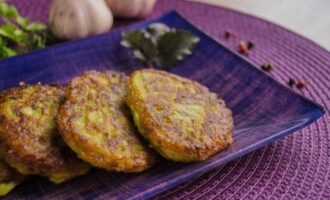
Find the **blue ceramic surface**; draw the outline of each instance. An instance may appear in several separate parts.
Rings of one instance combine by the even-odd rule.
[[[217,93],[226,101],[228,106],[233,111],[235,127],[233,145],[228,149],[213,156],[204,162],[189,164],[179,164],[168,161],[164,161],[146,172],[139,174],[128,174],[112,173],[99,170],[95,170],[87,175],[60,185],[51,184],[47,180],[39,178],[33,179],[20,186],[8,198],[22,197],[29,198],[54,198],[61,197],[104,198],[133,199],[148,198],[188,180],[195,178],[232,160],[274,141],[308,125],[323,115],[324,111],[320,106],[293,92],[278,83],[250,63],[243,57],[228,49],[205,34],[175,12],[171,12],[158,19],[137,24],[123,29],[128,30],[143,28],[153,22],[162,22],[171,26],[188,30],[199,36],[201,40],[195,49],[194,54],[187,59],[165,70],[179,75],[196,80],[210,88],[210,90]],[[133,58],[130,51],[120,45],[120,31],[115,31],[110,33],[83,40],[66,43],[9,59],[0,62],[0,90],[15,86],[21,81],[32,83],[51,83],[56,82],[64,84],[77,75],[89,69],[103,70],[108,69],[124,72],[128,74],[137,69],[142,69],[141,63]]]

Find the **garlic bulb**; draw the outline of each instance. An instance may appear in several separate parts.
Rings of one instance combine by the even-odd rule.
[[[103,33],[107,31],[112,27],[113,21],[113,16],[110,10],[104,0],[54,0],[51,6],[49,16],[49,21],[50,27],[54,35],[60,38],[65,39],[75,39],[84,38],[88,36]]]
[[[114,15],[116,16],[128,18],[140,17],[144,17],[145,16],[151,12],[156,2],[156,0],[106,0],[107,3]]]

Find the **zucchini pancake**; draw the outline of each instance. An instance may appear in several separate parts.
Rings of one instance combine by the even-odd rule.
[[[68,145],[77,153],[79,157],[88,162],[93,166],[112,171],[125,172],[139,172],[148,168],[154,164],[157,159],[156,154],[148,146],[144,144],[143,138],[140,137],[131,119],[131,115],[129,109],[125,103],[127,78],[125,75],[114,72],[106,72],[88,71],[75,78],[69,83],[66,93],[66,100],[61,108],[59,116],[59,125],[61,134]]]
[[[231,111],[226,107],[224,101],[218,98],[217,94],[211,92],[205,87],[194,81],[161,71],[149,69],[134,72],[130,77],[127,89],[128,95],[127,102],[132,112],[135,123],[143,137],[150,142],[152,147],[156,150],[163,156],[168,159],[180,162],[189,162],[205,160],[210,156],[230,146],[232,142],[233,122]]]
[[[63,101],[64,93],[63,88],[60,87],[37,84],[32,86],[25,85],[2,92],[0,96],[0,153],[2,158],[11,166],[24,175],[38,175],[47,176],[52,182],[59,183],[74,177],[87,173],[90,167],[88,164],[78,158],[65,144],[57,130],[57,118],[60,105]]]
[[[7,194],[13,189],[21,182],[24,180],[24,176],[20,174],[15,170],[9,166],[6,162],[0,159],[0,197],[5,195]]]

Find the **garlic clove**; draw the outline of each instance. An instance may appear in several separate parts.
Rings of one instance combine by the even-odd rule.
[[[106,0],[106,2],[111,10],[115,16],[127,18],[144,17],[151,12],[156,2],[156,0]]]
[[[120,1],[116,0],[110,0],[107,2],[110,2],[110,8],[115,14],[117,16],[123,17],[132,18],[138,15],[141,8],[140,9],[140,4],[139,0],[124,0]]]
[[[138,17],[144,17],[148,15],[153,9],[156,3],[156,0],[144,0],[142,4],[142,8],[143,8],[139,14]]]
[[[90,10],[93,10],[99,14],[95,15],[91,15],[92,27],[91,26],[92,34],[98,34],[103,33],[107,31],[112,27],[113,23],[113,15],[111,11],[107,6],[106,2],[104,0],[100,0],[100,3],[96,4],[92,2],[97,0],[87,0],[88,4],[90,5],[92,9]]]
[[[103,0],[54,0],[51,6],[49,14],[49,22],[51,30],[55,36],[64,39],[78,39],[88,37],[88,36],[103,33],[107,31],[112,27],[113,23],[113,16],[105,1]]]

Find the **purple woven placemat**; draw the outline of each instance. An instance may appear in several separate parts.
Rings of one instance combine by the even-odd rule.
[[[222,8],[179,0],[159,0],[154,13],[149,17],[156,17],[170,10],[176,10],[214,37],[231,48],[236,49],[240,39],[253,41],[255,45],[248,58],[258,66],[270,61],[274,64],[274,69],[271,73],[272,77],[285,85],[289,78],[302,79],[308,82],[305,89],[295,91],[325,106],[326,114],[317,122],[297,133],[287,137],[250,154],[227,164],[220,168],[158,196],[156,199],[291,199],[330,199],[330,117],[329,113],[330,101],[330,53],[308,40],[280,27],[257,18]],[[47,21],[47,16],[50,0],[11,0],[12,4],[16,5],[21,13],[35,20]],[[224,33],[227,29],[237,35],[228,40],[224,39]],[[135,20],[121,22],[116,27],[135,22]]]

